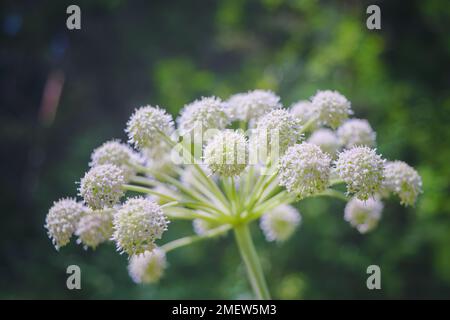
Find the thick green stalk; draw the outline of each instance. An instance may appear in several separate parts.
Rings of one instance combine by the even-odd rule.
[[[267,300],[271,299],[264,276],[262,268],[260,264],[259,259],[254,246],[248,226],[248,224],[242,224],[234,227],[234,232],[236,241],[242,258],[245,264],[250,282],[254,292],[257,298],[263,300]]]

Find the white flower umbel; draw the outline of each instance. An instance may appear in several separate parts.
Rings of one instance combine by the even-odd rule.
[[[337,135],[341,144],[347,149],[351,148],[355,146],[363,146],[374,147],[376,143],[376,134],[373,130],[368,121],[364,119],[349,119],[340,126],[337,130]]]
[[[156,239],[160,239],[162,235],[167,229],[168,221],[160,206],[153,201],[145,198],[138,197],[128,199],[114,216],[113,223],[114,228],[113,239],[116,243],[118,251],[127,253],[129,255],[136,255],[155,249],[154,243]]]
[[[248,156],[248,142],[245,136],[241,132],[230,130],[225,130],[220,132],[219,132],[209,141],[204,150],[204,161],[212,172],[228,177],[237,176],[241,174],[247,166]]]
[[[93,167],[106,164],[112,164],[117,166],[121,168],[126,179],[132,176],[136,172],[132,165],[141,164],[142,162],[141,158],[138,153],[134,151],[131,147],[125,144],[121,143],[117,140],[112,140],[106,142],[94,150],[91,155],[91,161],[89,164],[90,167]]]
[[[287,148],[299,142],[302,138],[302,134],[300,133],[301,127],[300,121],[286,110],[284,109],[275,109],[264,115],[257,121],[256,128],[256,133],[258,136],[258,147],[268,151],[269,154],[277,149],[280,155],[284,154]],[[276,147],[275,144],[279,144]]]
[[[50,209],[46,217],[45,226],[49,237],[57,250],[62,247],[68,244],[76,228],[78,221],[90,210],[74,199],[68,198],[56,201]]]
[[[167,265],[165,251],[159,248],[156,248],[151,251],[147,251],[140,255],[133,255],[130,259],[128,269],[130,276],[135,283],[140,283],[145,284],[158,282],[163,275],[165,269]]]
[[[315,113],[311,102],[307,100],[301,100],[291,105],[290,110],[291,114],[300,120],[301,124],[303,125],[309,122],[310,120],[313,121]],[[310,125],[309,130],[313,130],[317,127],[317,123],[314,123]]]
[[[347,194],[355,194],[356,197],[362,200],[366,200],[371,196],[380,191],[380,189],[383,179],[384,161],[381,156],[377,154],[375,149],[371,149],[367,147],[354,147],[354,148],[346,150],[340,153],[338,158],[335,163],[335,170],[337,174],[347,185]]]
[[[198,242],[216,238],[231,232],[234,236],[237,247],[254,293],[254,298],[267,300],[271,298],[251,232],[251,225],[258,221],[267,240],[281,242],[289,238],[301,222],[301,217],[293,204],[307,197],[330,197],[348,202],[350,193],[353,198],[345,208],[345,218],[361,232],[370,231],[379,220],[382,205],[377,198],[393,193],[399,196],[403,205],[412,205],[421,191],[421,179],[415,170],[400,162],[389,163],[385,168],[384,160],[371,147],[358,145],[374,143],[375,135],[365,120],[347,120],[351,113],[350,102],[336,91],[319,91],[310,102],[299,102],[290,109],[283,109],[279,97],[269,91],[256,90],[232,96],[224,105],[218,98],[203,98],[185,106],[178,120],[179,128],[187,134],[181,137],[175,132],[171,116],[157,107],[146,106],[136,110],[127,124],[128,140],[138,148],[138,153],[116,140],[107,142],[93,151],[89,170],[81,180],[79,191],[89,208],[69,198],[56,203],[48,213],[45,226],[56,248],[66,245],[75,232],[82,246],[94,248],[107,239],[113,241],[118,251],[130,257],[128,271],[136,283],[154,282],[160,278],[166,265],[165,255]],[[190,221],[195,229],[189,234],[172,234],[170,241],[159,240],[167,229],[169,220]],[[327,128],[317,130],[320,126],[337,128],[345,147],[343,152],[337,154],[336,150],[342,148],[336,133]],[[258,137],[258,131],[275,132],[262,141]],[[132,198],[124,192],[138,193],[142,197]],[[347,195],[340,190],[344,181],[347,185]],[[304,142],[301,134],[309,134],[308,142]],[[113,212],[112,222],[105,212]],[[133,163],[137,153],[141,162]],[[191,140],[200,136],[203,142]],[[120,204],[122,196],[129,199]]]
[[[350,101],[347,100],[345,96],[336,91],[324,90],[326,91],[318,91],[311,99],[314,114],[318,119],[319,124],[328,126],[334,129],[336,128],[351,115],[353,114]]]
[[[96,210],[89,213],[83,216],[78,223],[75,233],[76,236],[78,236],[77,243],[82,244],[85,249],[90,248],[94,249],[100,244],[110,239],[112,235],[113,231],[112,218],[115,211],[112,209],[107,209],[103,210]]]
[[[281,108],[280,98],[272,92],[267,90],[254,90],[246,93],[239,93],[232,96],[227,100],[227,112],[232,120],[240,120],[245,121],[256,120],[266,113],[274,109]]]
[[[136,110],[128,122],[126,130],[129,140],[136,148],[141,149],[147,148],[152,149],[157,148],[161,148],[164,143],[161,133],[169,137],[173,133],[174,129],[173,119],[165,110],[158,107],[149,106],[145,106]]]
[[[401,204],[407,206],[414,205],[418,196],[422,191],[422,180],[418,172],[403,161],[394,161],[392,162],[387,162],[384,169],[384,173],[385,179],[383,183],[383,189],[396,195],[400,198]]]
[[[345,212],[344,219],[347,221],[361,233],[366,233],[374,229],[377,225],[381,217],[383,208],[383,204],[380,200],[372,198],[363,201],[356,198],[352,198],[347,204],[345,208]]]
[[[301,221],[301,216],[299,212],[293,207],[289,205],[281,205],[277,207],[266,213],[261,217],[260,226],[264,234],[267,241],[273,241],[282,242],[290,238],[300,223]]]
[[[181,111],[180,117],[177,119],[178,127],[182,136],[191,132],[195,129],[199,130],[204,134],[207,129],[216,129],[220,130],[225,128],[230,122],[227,114],[225,111],[225,105],[219,98],[213,97],[204,97],[186,105]]]
[[[340,144],[336,135],[333,131],[329,129],[323,128],[324,129],[319,129],[313,132],[307,141],[320,147],[322,151],[326,152],[328,154],[333,157],[335,156],[340,147]]]
[[[116,166],[111,164],[106,164],[94,167],[89,170],[81,180],[79,191],[86,204],[93,209],[101,209],[111,207],[117,203],[124,194],[122,187],[125,181],[123,170]]]
[[[330,169],[331,158],[316,145],[304,142],[304,143],[295,145],[289,148],[284,156],[280,159],[279,168],[279,181],[280,185],[285,187],[290,192],[296,194],[299,198],[303,198],[309,196],[319,193],[325,190],[328,184]]]

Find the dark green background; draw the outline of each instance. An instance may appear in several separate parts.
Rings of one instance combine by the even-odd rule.
[[[0,37],[0,133],[1,149],[0,298],[239,298],[252,296],[232,237],[197,244],[168,255],[170,266],[160,285],[144,287],[133,284],[126,272],[127,258],[115,253],[114,245],[105,245],[92,252],[73,244],[56,253],[46,235],[43,226],[46,213],[53,201],[64,196],[76,196],[76,182],[86,170],[91,150],[105,140],[125,137],[123,129],[132,109],[143,104],[160,104],[174,114],[186,103],[202,95],[216,95],[226,99],[232,93],[257,88],[273,89],[281,96],[286,106],[299,99],[309,98],[318,89],[338,89],[351,100],[357,117],[368,118],[377,133],[379,152],[389,159],[401,159],[416,167],[423,177],[424,191],[415,208],[402,208],[396,200],[387,201],[379,229],[362,237],[343,220],[343,203],[332,200],[306,200],[299,205],[304,224],[287,244],[279,245],[266,243],[256,225],[253,231],[273,297],[282,299],[303,298],[450,298],[450,204],[449,200],[450,154],[450,5],[448,1],[377,1],[382,11],[382,31],[367,31],[365,10],[370,1],[290,1],[276,0],[254,1],[86,1],[78,1],[82,12],[82,30],[69,32],[65,26],[67,1],[2,1],[0,5],[1,32]],[[39,117],[43,90],[48,76],[60,71],[65,80],[55,119]],[[68,291],[65,286],[65,268],[75,263],[82,268],[82,291]],[[380,265],[382,273],[382,290],[369,291],[366,287],[366,267],[372,264]],[[172,223],[166,239],[192,233],[190,224]]]

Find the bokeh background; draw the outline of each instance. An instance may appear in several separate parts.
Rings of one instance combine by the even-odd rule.
[[[416,167],[423,178],[424,192],[415,208],[402,208],[396,200],[388,201],[379,228],[363,237],[343,220],[343,203],[329,199],[305,200],[298,205],[303,217],[303,225],[289,242],[281,245],[266,243],[255,224],[253,231],[273,296],[278,299],[399,298],[450,298],[450,90],[450,4],[446,1],[318,1],[314,0],[214,1],[131,1],[113,0],[91,1],[5,1],[0,3],[0,135],[1,147],[0,298],[53,298],[69,299],[92,298],[152,299],[171,298],[247,298],[252,296],[237,250],[230,236],[173,252],[168,256],[170,267],[159,285],[141,286],[133,284],[126,271],[127,257],[116,254],[113,244],[100,246],[95,252],[86,251],[74,243],[56,253],[43,228],[46,213],[54,200],[64,196],[76,196],[76,183],[86,170],[91,150],[110,138],[126,138],[123,129],[132,109],[143,104],[159,104],[174,114],[185,104],[203,95],[216,95],[225,99],[232,93],[258,88],[272,89],[280,95],[285,105],[310,97],[318,89],[337,89],[352,101],[357,117],[368,118],[378,134],[378,149],[387,159],[401,159]],[[66,7],[73,2],[82,8],[82,30],[66,30]],[[382,12],[382,30],[369,31],[366,27],[366,6],[378,3]],[[66,287],[66,266],[76,264],[82,268],[82,290],[69,291]],[[380,265],[382,273],[382,290],[366,289],[366,267],[372,264]],[[192,233],[189,223],[172,223],[167,239]]]

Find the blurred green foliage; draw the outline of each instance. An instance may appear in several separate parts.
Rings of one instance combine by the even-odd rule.
[[[86,1],[78,1],[82,11],[82,31],[67,31],[65,27],[67,1],[4,1],[0,4],[2,24],[0,62],[2,173],[1,193],[3,206],[0,239],[0,298],[248,298],[252,295],[231,236],[188,247],[170,254],[167,274],[157,286],[138,286],[133,284],[126,272],[127,258],[116,253],[113,245],[105,245],[92,252],[73,244],[57,253],[52,247],[43,227],[45,215],[53,200],[76,195],[76,184],[87,167],[90,151],[102,142],[113,137],[125,139],[123,128],[133,109],[141,104],[159,104],[175,115],[184,104],[203,95],[215,95],[226,98],[233,93],[256,88],[272,89],[281,96],[285,105],[310,97],[318,89],[337,89],[351,100],[357,117],[367,118],[377,132],[378,149],[387,159],[401,159],[416,167],[423,178],[424,192],[415,208],[403,208],[395,200],[387,201],[379,229],[362,237],[343,220],[343,204],[335,200],[311,199],[298,204],[303,216],[303,225],[290,241],[281,245],[266,243],[256,225],[253,230],[273,297],[281,299],[352,298],[450,298],[450,203],[447,199],[450,189],[450,76],[450,40],[448,33],[450,6],[446,1],[376,1],[382,10],[382,30],[370,31],[365,27],[367,1],[268,0],[260,1]],[[38,118],[43,88],[49,73],[60,69],[66,78],[55,120],[47,124]],[[70,291],[65,288],[66,266],[76,264],[82,268],[82,291]],[[369,291],[366,287],[366,267],[372,264],[380,265],[382,272],[382,290]],[[192,233],[190,224],[172,223],[166,240]],[[20,28],[15,34],[7,27],[7,20],[19,16]]]

